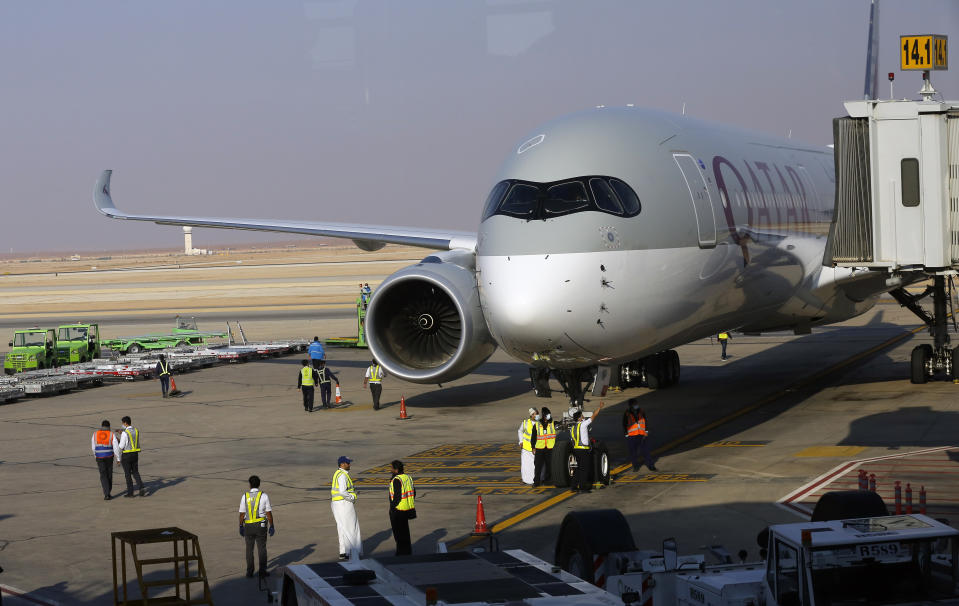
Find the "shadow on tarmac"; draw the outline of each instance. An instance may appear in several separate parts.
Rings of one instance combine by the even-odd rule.
[[[912,407],[901,407],[894,411],[875,414],[859,418],[851,423],[849,434],[841,441],[839,445],[876,446],[897,449],[901,447],[923,447],[952,446],[957,444],[956,436],[959,432],[959,413],[932,410],[929,406],[916,406]],[[954,457],[954,453],[949,453],[950,459]]]

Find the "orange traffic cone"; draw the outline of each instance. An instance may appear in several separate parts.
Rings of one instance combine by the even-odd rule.
[[[477,502],[476,519],[473,534],[479,533],[482,534],[489,533],[490,531],[487,525],[485,517],[485,513],[482,500],[481,495],[477,495]]]
[[[336,384],[335,393],[335,403],[339,405],[342,401],[340,386]]]
[[[170,380],[170,388],[169,395],[172,396],[178,395],[180,393],[176,386],[175,380],[171,375]]]
[[[400,413],[399,420],[406,420],[410,418],[407,412],[405,402],[405,396],[401,396]]]

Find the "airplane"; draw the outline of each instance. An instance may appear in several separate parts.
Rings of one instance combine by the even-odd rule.
[[[790,329],[801,335],[815,326],[844,321],[870,309],[882,293],[904,286],[877,272],[824,265],[834,209],[835,174],[832,150],[652,109],[602,107],[555,119],[532,131],[509,155],[486,200],[477,233],[342,223],[141,215],[118,211],[110,195],[111,170],[102,173],[94,189],[95,208],[108,217],[170,225],[272,231],[351,239],[360,248],[371,252],[387,244],[411,245],[437,251],[387,277],[370,302],[365,322],[371,355],[393,376],[415,383],[446,383],[472,372],[499,348],[528,365],[536,395],[549,395],[549,376],[556,376],[573,405],[581,405],[586,389],[615,384],[665,388],[679,381],[680,361],[674,347],[730,329],[751,333]],[[866,95],[875,90],[875,74],[867,68]]]

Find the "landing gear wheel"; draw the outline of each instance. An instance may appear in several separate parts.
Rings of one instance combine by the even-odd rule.
[[[680,378],[681,366],[679,354],[674,350],[669,350],[667,353],[669,363],[672,369],[673,384],[677,384]]]
[[[657,355],[647,357],[644,363],[647,388],[655,390],[665,386],[664,383],[660,357]]]
[[[132,343],[127,349],[127,353],[130,354],[137,354],[141,352],[142,350],[142,346],[136,343]]]
[[[574,511],[567,514],[562,523],[555,552],[555,563],[566,571],[590,583],[596,583],[593,566],[593,556],[607,555],[612,552],[624,552],[637,550],[629,526],[621,512],[615,509],[587,511]]]
[[[568,440],[556,442],[551,454],[550,466],[551,480],[556,487],[563,488],[570,486],[572,479],[572,469],[571,465],[572,455],[572,442]]]
[[[913,349],[911,355],[911,382],[914,384],[923,384],[927,382],[926,366],[930,356],[926,346],[918,346]]]
[[[610,481],[610,467],[608,450],[604,442],[597,442],[592,449],[593,471],[594,483],[598,483],[608,487]]]

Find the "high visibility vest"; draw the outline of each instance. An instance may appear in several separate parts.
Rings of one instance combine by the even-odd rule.
[[[535,422],[531,419],[527,419],[523,421],[523,431],[522,435],[523,437],[522,446],[523,450],[532,452],[532,446],[531,442],[533,429]]]
[[[550,421],[544,430],[541,424],[537,429],[537,438],[535,446],[536,449],[550,449],[554,447],[556,435],[554,423]]]
[[[639,419],[631,413],[630,414],[634,422],[627,428],[627,436],[643,436],[647,435],[645,424],[645,418]]]
[[[246,492],[246,517],[245,524],[253,524],[263,522],[265,518],[259,516],[259,506],[263,492],[258,490],[255,495],[251,492]]]
[[[320,378],[320,384],[331,383],[332,379],[325,368],[324,368],[317,371]]]
[[[125,454],[126,453],[139,452],[140,450],[138,440],[138,430],[132,427],[124,428],[124,431],[128,437],[129,449],[121,451]]]
[[[170,375],[169,370],[168,362],[161,360],[159,363],[161,370],[160,376]]]
[[[414,488],[412,480],[410,476],[405,474],[399,474],[393,478],[401,480],[401,492],[400,499],[396,509],[400,511],[406,511],[414,509]],[[390,500],[392,504],[394,496],[393,480],[390,480],[389,485]]]
[[[381,367],[378,365],[374,365],[369,367],[370,371],[370,377],[369,382],[373,383],[377,383],[381,382]]]
[[[720,333],[719,332],[718,338],[721,340],[728,340],[728,333],[724,332]]]
[[[334,473],[332,481],[331,494],[333,502],[343,500],[346,498],[338,491],[338,479],[341,474],[346,476],[347,487],[346,492],[352,495],[356,500],[356,492],[354,488],[353,482],[348,472],[339,467]]]
[[[113,436],[111,431],[106,429],[101,429],[96,431],[95,436],[95,454],[96,458],[108,458],[114,456],[114,451],[112,445]]]
[[[581,444],[581,427],[582,421],[578,421],[571,429],[571,435],[574,449],[589,449],[589,445],[585,445]]]
[[[301,369],[301,386],[314,386],[313,369],[307,366]]]

